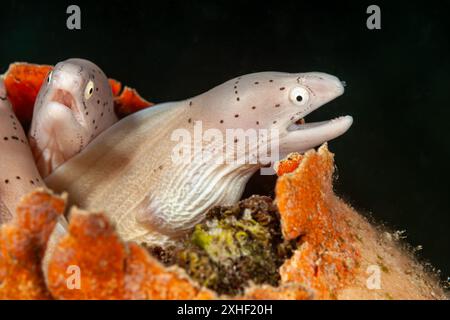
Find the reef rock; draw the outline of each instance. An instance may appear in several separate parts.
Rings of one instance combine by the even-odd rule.
[[[189,252],[193,243],[198,245],[193,251],[206,262],[195,266],[209,267],[212,260],[221,264],[223,255],[212,246],[212,234],[218,234],[219,244],[224,238],[233,262],[239,261],[239,255],[247,255],[245,262],[257,270],[261,267],[261,261],[251,256],[258,252],[258,244],[267,241],[278,250],[288,244],[288,250],[280,255],[269,256],[274,262],[268,261],[270,267],[279,273],[267,272],[267,278],[262,278],[242,277],[243,287],[224,288],[221,282],[219,292],[206,288],[207,284],[186,266],[193,266],[186,260],[180,264],[185,270],[176,265],[167,266],[147,249],[136,244],[123,242],[116,233],[114,227],[102,213],[89,213],[73,208],[67,234],[57,240],[51,250],[45,276],[41,266],[50,235],[66,205],[66,196],[60,197],[41,189],[23,198],[14,220],[0,228],[0,299],[217,299],[224,298],[247,299],[447,299],[446,294],[433,274],[419,263],[394,234],[374,226],[334,194],[332,185],[334,169],[333,155],[324,144],[318,151],[312,150],[303,155],[293,154],[278,164],[275,202],[265,197],[252,197],[233,206],[213,208],[204,223],[198,225],[189,239],[179,241],[184,246],[180,252]],[[255,247],[248,247],[245,238],[255,237]],[[246,231],[236,243],[234,238],[239,228]],[[238,280],[242,273],[236,273],[234,280]],[[228,269],[227,276],[234,275]]]

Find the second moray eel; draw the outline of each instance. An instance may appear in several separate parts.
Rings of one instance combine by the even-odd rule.
[[[37,166],[41,174],[44,178],[63,163],[78,153],[98,135],[118,121],[114,112],[113,97],[112,91],[106,76],[100,68],[90,61],[82,59],[69,59],[58,63],[48,75],[40,90],[35,103],[31,127],[29,135],[30,143]]]

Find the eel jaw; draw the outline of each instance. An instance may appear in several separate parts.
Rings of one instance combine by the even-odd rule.
[[[84,120],[82,116],[82,112],[80,107],[75,98],[75,95],[69,91],[64,89],[58,88],[57,88],[52,95],[52,97],[50,101],[50,103],[56,103],[60,105],[61,106],[65,107],[71,111],[72,115],[75,119],[81,126],[84,125]]]
[[[349,129],[353,122],[353,118],[350,116],[343,116],[331,120],[311,123],[303,123],[297,124],[296,122],[301,119],[296,120],[287,127],[285,133],[280,136],[280,153],[283,155],[293,152],[305,152],[310,149],[320,145],[330,140],[334,139],[343,134]]]
[[[30,145],[35,161],[43,179],[68,159],[79,151],[84,128],[80,122],[78,114],[74,109],[76,105],[74,101],[67,101],[61,95],[55,99],[45,103],[35,117],[36,129],[29,136]]]

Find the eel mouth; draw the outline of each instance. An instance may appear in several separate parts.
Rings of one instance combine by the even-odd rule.
[[[291,117],[285,129],[288,135],[298,135],[304,134],[310,139],[315,140],[315,135],[317,138],[324,137],[328,137],[328,139],[333,139],[342,134],[349,129],[354,119],[350,116],[340,116],[330,120],[314,122],[306,122],[305,117],[325,105],[328,105],[344,92],[345,82],[339,81],[338,91],[316,108],[310,109],[305,112],[298,112]],[[324,142],[323,140],[320,144]]]
[[[57,88],[54,92],[51,99],[50,98],[50,103],[57,104],[55,105],[61,106],[70,110],[71,111],[73,116],[77,122],[81,125],[83,125],[83,119],[81,110],[76,100],[74,95],[69,91],[68,90]]]
[[[304,130],[315,129],[321,128],[324,129],[335,126],[338,124],[345,124],[349,126],[352,124],[352,117],[347,115],[345,116],[340,116],[330,120],[328,120],[316,122],[306,123],[305,118],[301,118],[288,125],[287,130],[289,132]]]
[[[292,152],[305,152],[310,149],[318,146],[326,142],[334,139],[345,133],[351,126],[353,122],[353,118],[350,116],[341,116],[330,120],[315,122],[306,122],[304,118],[305,114],[292,117],[292,120],[287,125],[285,133],[280,141],[280,150],[283,155]]]
[[[73,94],[66,90],[62,89],[56,89],[56,90],[51,101],[56,102],[70,109],[75,112],[79,111],[76,104]]]

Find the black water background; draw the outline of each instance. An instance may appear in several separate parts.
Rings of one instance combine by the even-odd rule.
[[[411,245],[423,245],[422,257],[441,270],[445,279],[450,273],[450,235],[449,166],[450,66],[448,1],[374,1],[382,8],[382,30],[370,31],[365,26],[367,1],[337,1],[333,3],[305,1],[254,2],[238,1],[196,1],[151,3],[147,1],[77,1],[31,2],[2,0],[0,10],[0,72],[5,71],[9,63],[17,61],[52,64],[70,57],[82,57],[93,60],[109,75],[137,89],[142,95],[155,102],[183,99],[200,93],[235,76],[256,71],[272,70],[294,72],[318,70],[334,74],[345,80],[348,85],[345,95],[308,118],[312,120],[325,119],[344,114],[352,114],[355,120],[353,127],[346,135],[330,143],[330,149],[335,152],[339,178],[336,185],[337,192],[357,208],[396,229],[406,230]],[[65,28],[66,8],[71,3],[80,4],[82,11],[82,31],[70,31]],[[246,194],[272,192],[274,178],[256,178],[247,187]]]

